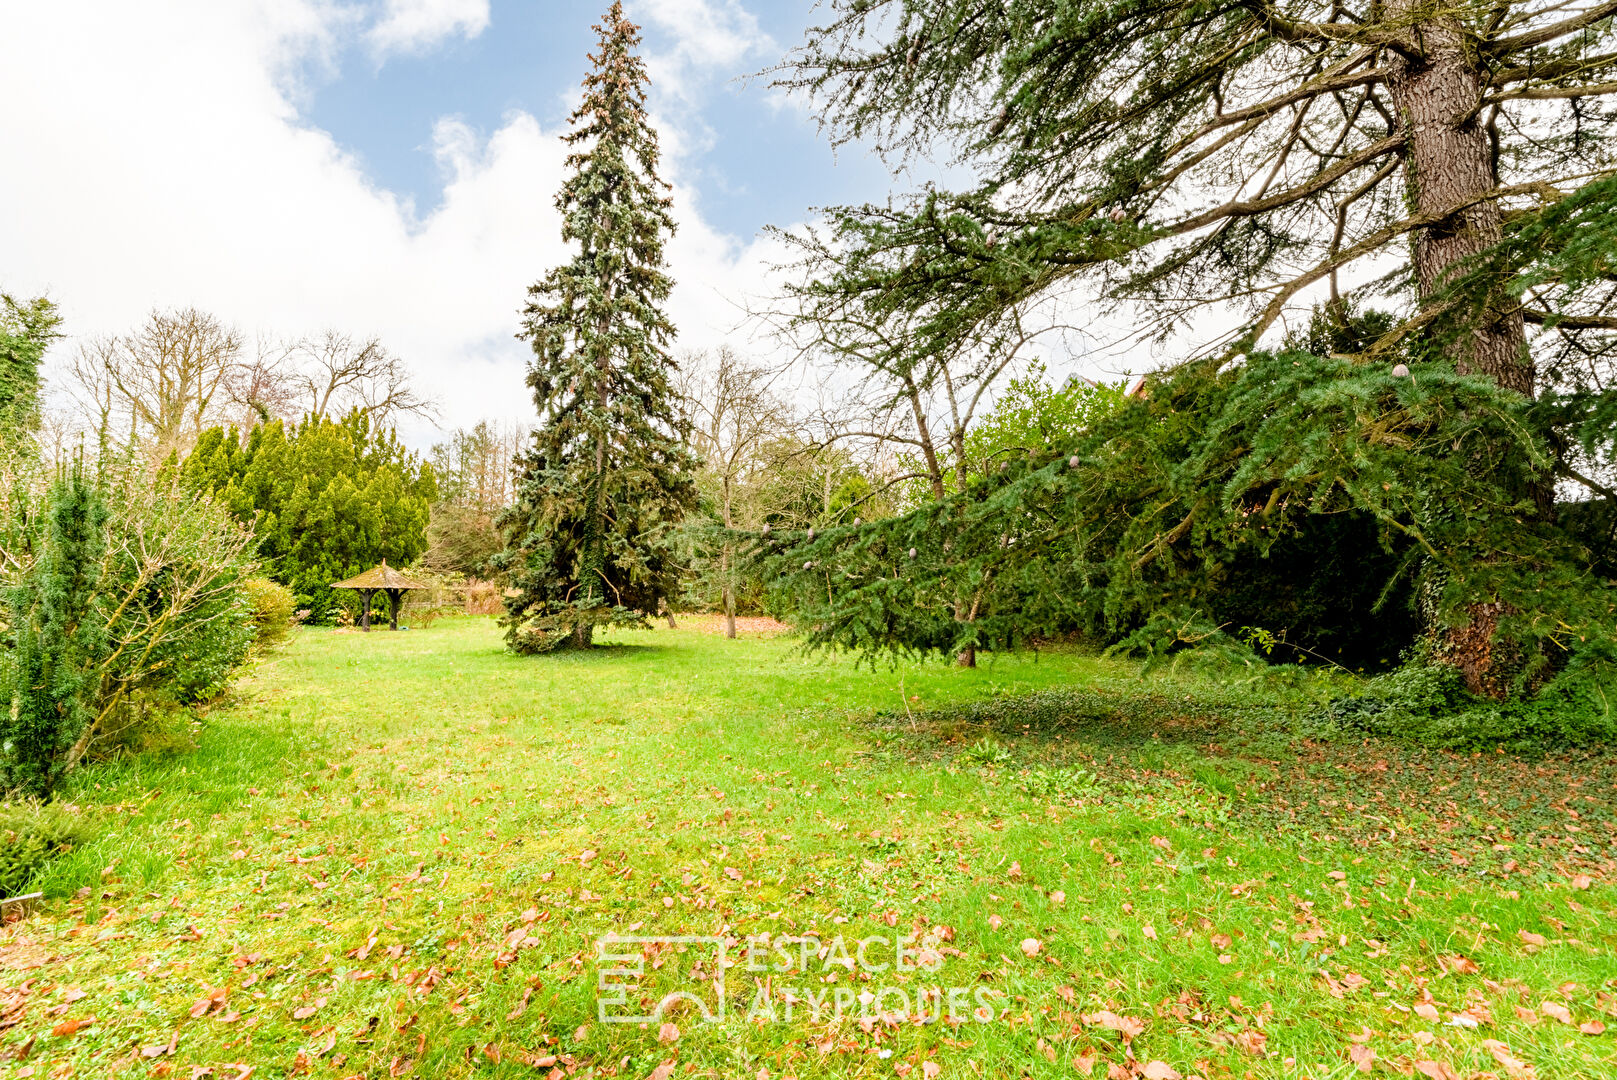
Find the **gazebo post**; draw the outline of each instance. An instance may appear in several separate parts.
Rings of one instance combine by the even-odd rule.
[[[398,616],[402,590],[394,588],[385,589],[388,596],[390,605],[390,630],[398,631]]]
[[[374,590],[368,589],[359,589],[361,601],[361,618],[360,623],[362,630],[370,631],[370,619],[373,594]]]

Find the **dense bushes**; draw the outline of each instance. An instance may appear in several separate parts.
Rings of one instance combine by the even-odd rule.
[[[30,879],[49,859],[83,843],[89,838],[89,829],[81,815],[72,807],[25,803],[0,804],[0,896],[11,897],[22,893]]]
[[[34,555],[30,572],[7,590],[7,621],[11,639],[4,673],[8,708],[0,717],[0,777],[7,788],[39,797],[48,796],[64,771],[83,755],[83,742],[99,720],[101,672],[113,653],[107,626],[108,606],[100,588],[107,552],[106,524],[110,515],[102,493],[78,471],[52,484],[37,521],[24,520],[18,539],[9,549]]]
[[[1329,736],[1396,738],[1429,746],[1453,748],[1519,748],[1585,744],[1617,740],[1617,708],[1600,689],[1602,681],[1583,669],[1563,673],[1529,699],[1502,702],[1474,696],[1465,689],[1462,673],[1452,667],[1415,661],[1391,673],[1369,680],[1360,692],[1333,702],[1307,717],[1310,730]]]
[[[333,618],[340,604],[329,585],[386,561],[395,566],[407,566],[425,551],[429,509],[438,494],[433,468],[402,447],[393,432],[376,428],[364,414],[356,411],[340,422],[314,417],[288,429],[278,420],[254,428],[243,445],[236,432],[215,428],[205,432],[183,464],[166,467],[194,489],[209,493],[257,536],[259,553],[269,577],[293,590],[299,608],[309,608],[317,621]]]
[[[4,630],[7,647],[0,662],[0,779],[8,789],[43,798],[49,795],[66,772],[82,761],[127,745],[130,732],[181,707],[219,694],[246,656],[255,634],[247,582],[254,569],[251,536],[218,504],[169,482],[153,484],[141,469],[105,461],[95,473],[82,466],[52,480],[16,475],[0,515],[0,549],[5,555]]]
[[[1599,730],[1610,667],[1596,656],[1614,632],[1612,589],[1586,539],[1600,530],[1599,514],[1544,515],[1534,504],[1524,462],[1550,471],[1557,439],[1569,439],[1552,392],[1532,401],[1439,361],[1413,362],[1410,376],[1347,359],[1292,352],[1252,354],[1236,365],[1198,360],[1148,380],[1143,397],[1101,418],[1064,445],[1034,448],[970,483],[966,491],[891,520],[754,543],[814,643],[866,651],[936,650],[945,654],[1073,629],[1155,653],[1250,631],[1265,642],[1285,637],[1328,656],[1373,661],[1397,652],[1424,625],[1432,659],[1450,664],[1506,708],[1468,714],[1479,739]],[[963,596],[971,617],[953,617]]]
[[[254,632],[253,651],[262,654],[273,650],[285,642],[297,620],[296,597],[289,588],[264,577],[254,577],[242,582]]]

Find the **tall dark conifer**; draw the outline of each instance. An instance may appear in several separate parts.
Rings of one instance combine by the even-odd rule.
[[[601,23],[583,100],[571,117],[569,175],[555,201],[563,216],[563,237],[578,253],[530,289],[523,333],[535,352],[527,379],[541,418],[528,451],[519,460],[517,503],[501,519],[507,547],[498,560],[517,592],[507,602],[507,639],[522,653],[588,646],[596,624],[640,624],[674,588],[674,564],[664,534],[694,504],[693,459],[685,445],[682,419],[668,381],[676,366],[667,350],[675,331],[662,308],[673,285],[664,268],[664,242],[674,229],[667,186],[658,176],[659,143],[645,111],[647,74],[638,54],[638,29],[615,2]]]

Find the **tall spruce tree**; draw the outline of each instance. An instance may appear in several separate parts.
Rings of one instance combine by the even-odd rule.
[[[1611,154],[1617,87],[1611,0],[1558,3],[1506,0],[1471,6],[1411,0],[832,0],[827,18],[779,75],[782,84],[814,97],[838,138],[861,138],[898,157],[952,147],[978,178],[968,191],[926,190],[905,203],[833,210],[828,231],[798,236],[810,273],[800,291],[805,319],[828,330],[838,354],[886,358],[900,329],[903,348],[928,357],[979,352],[1038,304],[1075,287],[1141,316],[1141,328],[1167,337],[1192,313],[1216,304],[1245,323],[1234,348],[1213,350],[1216,359],[1252,358],[1289,310],[1314,298],[1342,328],[1370,301],[1389,309],[1392,320],[1339,353],[1353,364],[1289,359],[1321,387],[1408,367],[1491,382],[1505,412],[1548,390],[1575,402],[1537,411],[1575,426],[1600,411],[1585,393],[1610,384],[1617,281],[1557,266],[1545,241],[1575,214],[1613,206]],[[1484,514],[1506,526],[1426,577],[1434,632],[1473,688],[1498,693],[1497,658],[1525,651],[1501,642],[1501,625],[1530,606],[1541,623],[1558,618],[1531,587],[1506,595],[1501,568],[1541,566],[1544,548],[1526,551],[1523,538],[1553,527],[1549,495],[1558,481],[1609,498],[1613,490],[1573,460],[1610,433],[1538,427],[1530,439],[1503,423],[1437,453],[1460,453],[1480,482],[1463,514]],[[1343,509],[1281,461],[1261,489],[1234,489],[1190,505],[1146,537],[1148,551],[1187,554],[1220,513],[1248,501],[1328,512]],[[1006,507],[980,560],[954,542],[949,557],[979,574],[1034,507]],[[1415,486],[1422,466],[1414,462],[1383,480],[1411,507],[1432,505]],[[1384,393],[1356,437],[1372,439],[1401,404]],[[1297,429],[1290,444],[1299,454],[1307,437],[1335,438],[1345,433]],[[1407,513],[1383,522],[1389,530],[1419,526]],[[1317,430],[1327,413],[1303,416]],[[1367,494],[1353,504],[1375,513]]]
[[[515,504],[500,520],[507,547],[497,560],[516,592],[507,600],[507,641],[520,653],[590,645],[597,624],[641,624],[676,587],[676,571],[666,533],[695,504],[694,459],[685,445],[683,420],[669,382],[676,367],[668,350],[675,331],[662,308],[673,284],[664,269],[664,240],[674,229],[667,186],[658,176],[659,145],[646,113],[647,72],[638,54],[639,32],[615,2],[596,29],[600,37],[581,103],[571,116],[569,175],[555,201],[563,217],[563,237],[578,253],[530,289],[522,335],[534,349],[527,379],[541,418],[530,448],[517,460],[520,476]]]

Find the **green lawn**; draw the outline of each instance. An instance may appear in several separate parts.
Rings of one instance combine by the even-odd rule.
[[[104,1077],[369,1076],[1059,1076],[1348,1077],[1362,1066],[1384,1076],[1617,1076],[1616,768],[1610,755],[1531,761],[1285,741],[1250,688],[1134,678],[1128,666],[1065,651],[996,659],[969,673],[938,664],[861,668],[848,659],[802,656],[789,640],[740,640],[658,628],[582,656],[507,656],[492,621],[460,619],[397,635],[305,631],[202,723],[195,748],[85,771],[67,795],[95,821],[99,838],[48,867],[43,908],[6,931],[1,1075]],[[600,1022],[598,940],[607,932],[723,939],[726,1020],[708,1024],[687,1004],[651,1024]],[[673,988],[714,999],[718,945],[651,946],[643,982],[614,1013],[634,1013]],[[892,970],[893,938],[912,934],[929,970]],[[895,1014],[922,987],[940,987],[946,1001],[906,1020]],[[793,940],[748,958],[748,940]],[[840,935],[856,970],[836,964]]]

